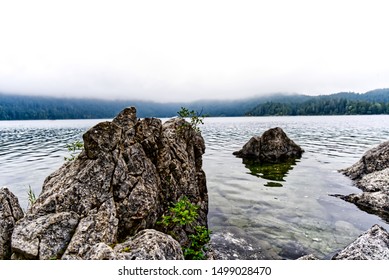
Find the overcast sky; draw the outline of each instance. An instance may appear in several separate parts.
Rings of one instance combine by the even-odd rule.
[[[0,92],[73,97],[96,97],[110,99],[143,99],[161,101],[183,101],[203,99],[230,99],[270,93],[287,92],[314,95],[347,91],[364,92],[372,89],[389,87],[389,70],[388,1],[296,0],[238,1],[186,0],[93,1],[71,0],[62,1],[0,0]]]

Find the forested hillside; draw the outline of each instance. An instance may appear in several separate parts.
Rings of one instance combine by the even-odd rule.
[[[365,114],[389,114],[389,89],[385,89],[381,90],[375,90],[364,94],[346,93],[341,93],[325,96],[312,97],[304,102],[286,101],[271,101],[259,104],[252,109],[246,112],[246,115],[253,116],[293,115],[342,115]]]
[[[178,111],[183,107],[189,108],[196,111],[200,114],[211,116],[243,116],[245,113],[253,108],[253,104],[263,103],[270,100],[299,100],[309,98],[302,95],[284,95],[255,97],[247,99],[233,100],[228,101],[214,100],[200,101],[188,103],[160,103],[147,101],[131,100],[124,101],[122,100],[111,101],[94,99],[76,99],[45,97],[12,95],[0,94],[0,120],[18,120],[41,119],[70,119],[111,118],[118,114],[124,108],[130,106],[136,106],[138,117],[171,117],[176,116]]]
[[[335,115],[358,114],[389,114],[389,89],[380,89],[361,94],[347,92],[313,97],[305,95],[291,94],[279,94],[235,100],[213,100],[182,103],[162,103],[134,100],[125,101],[121,100],[111,101],[95,99],[78,99],[43,97],[0,94],[0,120],[59,119],[111,118],[118,114],[124,108],[130,106],[136,106],[139,117],[170,117],[175,116],[182,106],[209,116],[259,116],[282,115]]]
[[[92,119],[111,118],[118,114],[124,108],[130,106],[136,106],[140,117],[158,116],[162,117],[169,116],[177,112],[178,105],[172,104],[166,104],[162,107],[159,103],[139,101],[112,101],[93,99],[74,99],[30,96],[24,96],[0,94],[0,120],[19,120],[42,119]]]

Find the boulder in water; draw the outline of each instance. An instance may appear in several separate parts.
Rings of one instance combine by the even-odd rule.
[[[233,153],[235,155],[241,158],[250,160],[261,163],[277,163],[286,161],[292,159],[300,158],[304,150],[288,137],[284,131],[281,128],[277,127],[268,130],[260,136],[253,137],[244,145],[242,149]]]

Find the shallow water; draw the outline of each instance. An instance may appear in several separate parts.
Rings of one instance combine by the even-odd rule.
[[[319,116],[317,117],[278,117],[206,118],[204,126],[201,127],[206,144],[206,152],[203,158],[209,193],[209,226],[213,232],[229,229],[257,239],[263,250],[282,258],[293,259],[307,253],[313,253],[322,258],[326,258],[345,246],[374,224],[379,224],[389,230],[389,225],[378,217],[364,212],[353,205],[330,195],[335,194],[346,194],[359,192],[347,178],[336,171],[349,166],[358,160],[364,152],[389,138],[389,116]],[[90,127],[103,120],[60,120],[56,121],[0,121],[0,186],[8,186],[18,197],[23,208],[27,207],[27,192],[29,184],[36,194],[40,192],[44,179],[63,164],[65,156],[70,156],[65,145],[81,138],[82,134]],[[305,150],[302,158],[286,166],[246,166],[241,159],[234,157],[231,153],[239,149],[254,135],[259,135],[268,129],[277,126],[282,127],[286,134]]]

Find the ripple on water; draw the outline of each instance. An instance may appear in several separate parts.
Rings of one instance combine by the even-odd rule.
[[[242,235],[258,240],[268,249],[278,255],[273,258],[295,258],[303,252],[311,252],[320,257],[326,257],[348,244],[360,234],[376,223],[381,225],[389,230],[388,224],[380,218],[362,211],[355,206],[328,194],[347,194],[360,191],[351,184],[349,179],[335,171],[349,166],[359,159],[365,151],[389,138],[389,116],[338,116],[320,117],[311,117],[206,118],[202,130],[206,145],[206,152],[203,158],[203,168],[206,173],[209,196],[209,224],[212,231],[216,232],[228,229],[236,229]],[[30,184],[35,193],[39,193],[44,179],[63,164],[63,157],[69,155],[65,145],[81,138],[82,133],[101,120],[90,120],[76,121],[0,122],[0,186],[8,185],[19,198],[23,208],[27,207],[27,191]],[[254,177],[242,161],[231,153],[240,149],[252,136],[262,134],[265,130],[277,126],[283,128],[287,135],[306,151],[298,162],[285,172],[281,181],[271,180],[260,177],[266,172],[260,169]],[[282,186],[277,188],[265,186],[269,182],[281,182]]]

